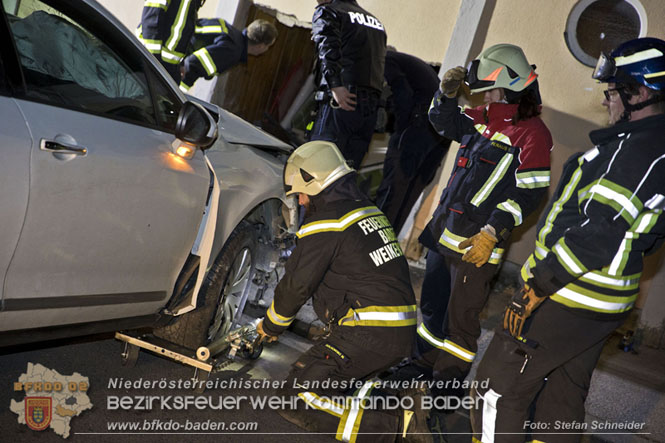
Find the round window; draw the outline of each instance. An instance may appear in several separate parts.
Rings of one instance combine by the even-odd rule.
[[[580,0],[572,9],[568,18],[564,35],[568,48],[577,60],[588,66],[594,67],[601,52],[609,53],[613,49],[623,42],[646,35],[647,23],[646,12],[638,0]]]

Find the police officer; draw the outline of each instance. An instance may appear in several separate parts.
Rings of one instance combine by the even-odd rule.
[[[316,45],[321,74],[319,99],[321,99],[318,115],[310,135],[311,140],[325,140],[334,142],[347,160],[351,161],[353,166],[358,168],[368,148],[375,126],[378,105],[383,84],[384,60],[386,48],[386,34],[383,26],[379,20],[359,6],[355,0],[317,0],[318,4],[312,19],[312,38]]]
[[[430,120],[439,133],[460,143],[453,171],[432,219],[419,239],[429,250],[421,299],[422,322],[418,329],[418,365],[433,370],[434,379],[441,380],[464,379],[475,357],[480,330],[479,315],[487,300],[490,281],[495,273],[511,231],[537,207],[549,184],[550,151],[553,143],[550,132],[540,118],[540,100],[534,67],[529,64],[521,48],[507,44],[499,44],[486,49],[469,66],[468,72],[462,67],[453,68],[446,72],[429,112]],[[472,93],[484,92],[485,106],[463,109],[457,105],[456,92],[466,77]]]
[[[175,81],[179,84],[181,77],[180,64],[184,56],[194,31],[198,10],[205,0],[145,0],[139,31],[139,38],[146,47],[163,65]]]
[[[290,325],[301,306],[311,297],[318,318],[328,326],[328,336],[302,355],[293,365],[282,394],[299,398],[297,409],[279,411],[284,418],[310,431],[336,433],[336,439],[347,441],[395,441],[397,435],[416,433],[414,442],[428,435],[427,412],[417,408],[413,410],[365,410],[362,401],[375,393],[375,381],[366,378],[395,363],[410,353],[415,334],[416,316],[415,298],[411,288],[408,267],[392,228],[384,215],[357,188],[355,174],[332,142],[315,141],[304,144],[294,151],[287,161],[284,176],[287,195],[297,194],[300,204],[306,207],[305,223],[297,233],[298,243],[286,265],[285,275],[276,288],[274,300],[257,329],[260,335],[273,340]],[[308,388],[302,384],[317,381],[330,383],[329,387]],[[347,393],[351,395],[348,402],[333,401]]]
[[[248,55],[258,56],[264,54],[276,40],[278,33],[274,24],[262,19],[255,20],[245,29],[241,31],[219,18],[213,19],[201,19],[197,20],[194,34],[191,41],[190,54],[184,60],[184,75],[180,84],[180,89],[187,92],[198,78],[203,77],[208,79],[221,73],[239,63],[246,63]]]
[[[480,409],[472,411],[473,432],[478,440],[500,442],[524,441],[524,423],[535,402],[534,422],[543,423],[530,439],[547,442],[578,442],[582,435],[572,433],[564,425],[584,422],[584,405],[592,374],[606,339],[625,320],[637,297],[644,255],[655,252],[665,237],[665,186],[663,180],[665,173],[665,41],[652,38],[640,38],[621,44],[608,56],[602,54],[592,77],[607,84],[603,104],[608,110],[610,127],[590,132],[590,138],[595,147],[586,152],[573,155],[564,166],[558,187],[538,225],[538,233],[534,251],[522,268],[523,289],[514,296],[505,313],[504,331],[497,331],[479,366],[477,380],[489,380],[489,388],[474,393],[481,398]]]
[[[384,77],[392,92],[392,104],[395,117],[394,129],[389,141],[383,169],[383,179],[377,191],[377,204],[389,220],[397,233],[400,231],[414,204],[423,190],[433,179],[443,157],[451,141],[438,135],[429,122],[427,113],[431,100],[439,85],[439,80],[435,70],[425,62],[411,55],[388,49],[385,59]]]

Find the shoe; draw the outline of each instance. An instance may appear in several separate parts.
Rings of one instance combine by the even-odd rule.
[[[428,423],[430,414],[429,409],[422,407],[423,403],[422,399],[427,395],[427,391],[422,388],[415,388],[401,391],[398,395],[402,398],[407,397],[412,397],[414,406],[412,410],[403,410],[403,425],[401,437],[401,441],[407,443],[435,443]]]

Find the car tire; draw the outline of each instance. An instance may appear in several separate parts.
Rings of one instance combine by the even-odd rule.
[[[249,223],[243,221],[236,228],[231,235],[209,271],[201,290],[199,297],[203,297],[203,305],[192,311],[176,318],[171,324],[154,331],[155,335],[191,349],[196,349],[200,346],[208,344],[216,339],[220,338],[229,331],[234,319],[243,292],[248,299],[253,288],[252,282],[255,272],[257,244],[255,227]],[[242,308],[237,315],[242,315]]]

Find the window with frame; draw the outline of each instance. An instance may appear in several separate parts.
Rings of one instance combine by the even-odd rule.
[[[644,8],[638,0],[580,0],[573,7],[568,18],[564,35],[567,46],[575,58],[582,63],[588,66],[594,67],[601,53],[608,53],[623,42],[646,35],[647,23],[647,17]]]

